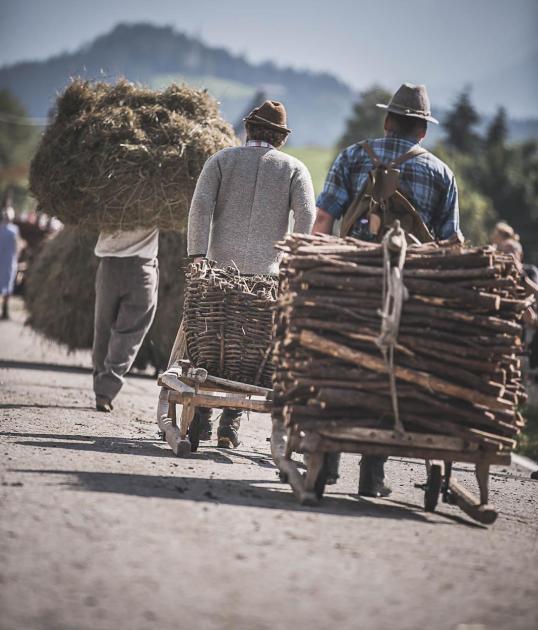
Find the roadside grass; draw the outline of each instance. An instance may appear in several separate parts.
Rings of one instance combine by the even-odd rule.
[[[518,446],[516,450],[519,454],[524,455],[538,462],[538,406],[527,406],[524,410],[523,414],[526,419],[526,425],[520,438]]]
[[[298,147],[290,146],[284,146],[282,151],[302,161],[307,167],[311,174],[315,190],[316,196],[321,192],[328,171],[336,155],[336,150],[332,148],[309,146]]]

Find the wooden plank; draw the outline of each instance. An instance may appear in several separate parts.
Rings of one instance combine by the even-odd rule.
[[[186,336],[185,336],[183,320],[181,320],[175,340],[173,345],[168,364],[168,368],[175,362],[183,358],[186,354]]]
[[[402,435],[390,430],[373,429],[357,427],[344,427],[318,431],[321,435],[332,439],[355,440],[367,443],[382,444],[388,446],[394,445],[407,447],[411,446],[416,447],[445,450],[464,451],[462,450],[473,451],[478,450],[478,444],[470,444],[461,438],[442,435],[427,434],[412,432],[406,432]]]
[[[494,523],[497,518],[497,512],[494,507],[488,504],[484,504],[465,488],[455,479],[451,479],[449,483],[451,502],[455,504],[469,516],[480,523],[488,525]]]
[[[329,452],[339,452],[356,453],[366,455],[377,455],[385,457],[398,457],[424,459],[441,459],[445,461],[474,463],[483,462],[501,465],[510,465],[511,459],[509,454],[496,453],[480,451],[461,451],[434,449],[422,447],[407,447],[395,445],[381,445],[349,440],[336,440],[323,437],[318,434],[307,433],[299,439],[297,450],[301,452],[315,452],[319,450]]]
[[[185,396],[190,396],[195,394],[195,390],[193,386],[188,385],[181,380],[176,376],[169,372],[164,372],[160,377],[158,381],[158,385],[164,386]]]
[[[248,398],[237,394],[217,395],[213,395],[208,393],[186,394],[171,390],[169,394],[169,401],[181,404],[187,401],[197,407],[243,409],[263,413],[267,413],[271,412],[272,406],[272,401]]]
[[[179,380],[189,387],[193,388],[197,387],[206,390],[243,393],[267,397],[272,394],[272,389],[254,385],[239,382],[214,376],[207,374],[203,381],[196,380],[192,380],[186,376],[187,371],[183,370],[181,365],[177,367],[171,368],[159,376],[158,383],[160,385],[166,384],[169,378],[174,378]],[[174,389],[177,388],[172,385],[168,385]],[[176,382],[171,380],[170,383]]]
[[[225,390],[240,392],[262,396],[267,396],[272,393],[271,389],[259,386],[239,382],[210,375],[207,376],[206,383],[211,384],[221,387]]]
[[[166,442],[167,442],[176,456],[185,456],[191,453],[191,444],[187,437],[182,437],[180,428],[172,422],[171,418],[161,418],[158,423],[160,429],[164,434]]]
[[[277,419],[273,418],[272,423],[272,431],[270,443],[272,456],[275,463],[280,472],[284,475],[298,500],[304,505],[315,505],[318,501],[314,492],[307,491],[305,485],[305,479],[298,469],[296,464],[288,454],[286,436],[286,432],[281,422]]]

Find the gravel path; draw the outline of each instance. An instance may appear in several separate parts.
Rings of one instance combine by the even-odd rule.
[[[345,456],[342,478],[318,508],[300,508],[287,486],[279,483],[266,440],[269,434],[269,417],[252,413],[241,429],[243,443],[237,451],[221,451],[209,443],[190,459],[176,459],[166,445],[157,440],[154,419],[158,388],[149,376],[131,376],[119,397],[113,415],[94,412],[88,353],[67,356],[54,346],[45,346],[22,326],[23,313],[18,305],[14,322],[0,322],[0,629],[5,630],[229,629],[234,630],[414,629],[533,629],[538,627],[537,484],[523,470],[496,468],[492,473],[491,501],[501,510],[497,523],[488,529],[471,522],[456,508],[444,505],[433,515],[422,511],[422,492],[412,485],[424,479],[424,464],[417,461],[391,461],[388,466],[394,492],[390,500],[358,500],[355,495],[358,475],[357,457]],[[467,468],[459,465],[456,475],[474,490],[474,481]]]

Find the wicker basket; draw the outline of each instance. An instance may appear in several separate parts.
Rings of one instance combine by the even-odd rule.
[[[183,322],[186,338],[188,357],[196,367],[204,367],[210,374],[239,382],[272,388],[273,367],[271,354],[272,340],[272,308],[276,301],[278,283],[277,278],[265,276],[243,276],[234,268],[219,269],[213,262],[201,264],[191,264],[187,270]]]

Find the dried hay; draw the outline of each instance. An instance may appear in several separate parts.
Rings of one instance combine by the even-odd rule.
[[[72,82],[58,98],[53,119],[46,130],[31,165],[30,188],[44,211],[70,225],[109,231],[157,226],[163,229],[180,231],[185,227],[191,198],[197,179],[206,160],[217,151],[237,143],[233,130],[220,116],[217,102],[204,91],[185,86],[173,85],[160,92],[137,86],[123,80],[113,85],[101,82],[93,83],[77,79]]]
[[[97,236],[69,226],[46,242],[38,256],[28,271],[25,299],[28,316],[27,322],[30,327],[50,340],[66,346],[69,351],[91,348],[93,337],[95,294],[94,284],[98,261],[93,252]],[[159,294],[157,311],[154,322],[137,356],[135,366],[142,369],[149,364],[158,369],[166,368],[170,351],[178,329],[183,303],[184,273],[182,269],[186,252],[184,235],[173,232],[159,234]]]

